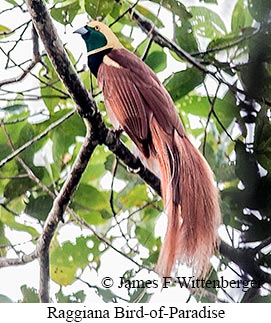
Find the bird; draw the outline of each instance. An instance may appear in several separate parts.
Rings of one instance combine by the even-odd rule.
[[[143,165],[159,177],[161,184],[161,193],[164,209],[167,216],[167,227],[154,271],[161,277],[170,277],[177,272],[180,264],[188,265],[196,277],[205,277],[210,269],[210,259],[216,252],[219,244],[218,229],[221,219],[219,190],[215,184],[214,175],[206,160],[196,147],[192,144],[185,131],[179,115],[169,94],[152,69],[138,57],[123,46],[118,38],[107,25],[100,21],[92,20],[74,32],[81,35],[86,45],[89,71],[97,78],[97,83],[103,94],[105,106],[110,120],[115,129],[125,132],[136,146],[138,155]]]

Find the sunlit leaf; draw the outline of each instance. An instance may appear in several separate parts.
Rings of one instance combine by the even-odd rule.
[[[158,18],[156,14],[154,14],[147,8],[140,5],[137,5],[136,8],[137,11],[142,15],[153,22],[155,25],[155,26],[159,28],[164,27],[164,25],[161,19]]]
[[[57,283],[64,286],[71,284],[75,281],[76,277],[76,273],[78,269],[84,270],[84,269],[90,262],[88,257],[92,256],[92,261],[95,261],[98,265],[99,261],[98,255],[100,255],[99,247],[100,243],[98,242],[97,238],[93,237],[78,237],[74,243],[69,241],[65,242],[62,246],[55,246],[50,255],[50,268],[51,278]],[[88,241],[92,241],[92,246],[89,246]]]
[[[192,13],[193,17],[190,21],[192,26],[194,30],[199,36],[208,38],[213,39],[211,38],[217,37],[223,35],[227,32],[225,25],[223,21],[217,13],[205,7],[200,7],[192,6],[194,7],[190,7],[190,12]]]
[[[145,201],[145,204],[148,200],[147,192],[146,187],[145,185],[140,185],[136,182],[131,182],[126,185],[126,186],[118,195],[117,199],[119,204],[122,205],[123,209],[131,207],[141,206]]]
[[[60,289],[55,295],[58,303],[83,303],[86,297],[86,296],[83,290],[78,291],[73,293],[69,295],[64,295],[64,294],[61,287]]]
[[[174,26],[175,30],[175,34],[176,42],[180,47],[189,53],[192,52],[197,52],[198,50],[198,45],[195,37],[194,34],[192,26],[189,20],[182,20],[180,26],[175,24]]]
[[[58,1],[55,5],[51,10],[51,14],[54,19],[60,23],[66,25],[71,23],[77,14],[80,9],[79,1],[75,0],[61,0],[63,1]]]
[[[86,12],[90,15],[92,19],[103,18],[113,10],[114,5],[114,1],[100,0],[95,1],[93,0],[88,0],[90,1],[85,1],[85,8]]]
[[[24,303],[39,303],[39,298],[38,291],[34,288],[28,287],[27,285],[23,285],[22,287],[21,285],[21,291],[23,295],[23,299],[19,302]]]
[[[145,63],[151,67],[156,73],[163,71],[166,68],[167,64],[167,56],[162,48],[158,45],[153,42],[150,47],[148,51],[148,54],[145,60]],[[148,46],[149,40],[144,40],[137,48],[137,52],[136,52],[139,57],[142,57],[145,53],[145,51]]]
[[[0,219],[0,257],[2,257],[6,256],[7,248],[7,247],[12,244],[10,242],[5,235],[4,225],[1,221]],[[0,301],[1,303],[1,299]]]
[[[16,217],[2,207],[0,205],[0,221],[6,225],[11,229],[13,229],[15,230],[29,233],[33,238],[37,238],[39,236],[39,232],[34,228],[28,225],[22,224],[16,221]]]
[[[182,19],[187,19],[191,18],[191,14],[190,13],[183,4],[183,3],[178,0],[163,0],[162,2],[159,0],[150,0],[153,2],[160,4],[164,7],[169,10]]]
[[[10,36],[12,34],[12,30],[5,26],[1,25],[0,26],[0,39]]]
[[[231,26],[232,31],[235,32],[241,31],[242,29],[246,27],[251,26],[253,19],[250,14],[247,7],[244,2],[244,0],[238,0],[236,4],[232,15]]]
[[[74,209],[78,211],[87,221],[88,223],[92,224],[96,224],[104,222],[103,212],[107,212],[110,210],[109,205],[109,196],[108,192],[104,191],[100,191],[92,186],[85,184],[81,183],[78,189],[75,194],[73,205]]]

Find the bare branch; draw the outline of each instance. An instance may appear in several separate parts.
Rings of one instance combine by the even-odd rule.
[[[37,256],[36,252],[34,252],[29,255],[23,255],[19,258],[8,258],[0,257],[0,268],[11,266],[23,265],[31,262],[37,258]]]

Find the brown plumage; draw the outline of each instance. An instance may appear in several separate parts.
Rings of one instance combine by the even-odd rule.
[[[170,275],[175,264],[179,262],[192,266],[196,276],[203,276],[208,272],[210,258],[213,254],[217,243],[217,229],[220,223],[220,213],[218,192],[214,184],[212,172],[204,158],[191,143],[186,135],[177,112],[169,95],[153,71],[135,55],[123,48],[109,28],[99,22],[91,22],[88,26],[103,34],[108,41],[108,47],[103,46],[101,51],[97,48],[89,52],[89,66],[93,68],[93,61],[100,61],[97,71],[97,78],[99,86],[103,92],[105,104],[110,118],[115,128],[124,130],[136,145],[143,163],[157,174],[157,164],[159,169],[164,207],[168,217],[168,226],[156,268],[157,273],[164,277]]]

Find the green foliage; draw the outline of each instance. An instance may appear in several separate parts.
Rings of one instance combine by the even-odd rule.
[[[6,296],[1,294],[0,295],[0,303],[12,303],[12,300]]]
[[[178,101],[180,99],[190,92],[203,82],[205,75],[194,67],[190,68],[187,68],[187,69],[183,71],[179,71],[173,74],[163,82],[166,88],[170,94],[174,102]],[[182,86],[179,85],[181,84]]]
[[[249,13],[248,9],[243,0],[238,0],[235,6],[232,16],[231,24],[231,28],[233,32],[239,32],[243,29],[249,26],[251,26],[253,19]]]
[[[193,26],[195,33],[199,36],[209,38],[211,39],[225,34],[226,33],[226,29],[225,25],[223,21],[218,14],[210,9],[203,7],[199,7],[193,6],[195,7],[190,7],[190,11],[192,14],[191,23]]]
[[[192,6],[185,6],[182,1],[170,0],[141,1],[134,9],[154,25],[158,31],[191,55],[191,63],[187,62],[173,51],[160,46],[156,41],[154,32],[152,40],[144,34],[128,12],[131,5],[130,1],[84,0],[50,0],[50,13],[60,33],[63,25],[68,36],[80,18],[83,26],[86,21],[86,15],[109,24],[126,48],[142,58],[159,76],[172,98],[188,135],[196,141],[213,171],[221,193],[222,227],[234,246],[240,243],[247,249],[249,243],[260,244],[271,236],[271,124],[270,120],[271,78],[270,0],[236,0],[233,11],[225,16],[220,9],[221,0],[195,0]],[[21,27],[13,31],[9,25],[0,24],[1,58],[11,79],[27,71],[19,86],[16,80],[0,87],[0,162],[4,164],[0,168],[0,257],[13,257],[10,246],[20,255],[24,253],[24,245],[29,242],[33,251],[54,201],[48,191],[57,194],[70,173],[86,132],[85,124],[80,116],[76,113],[53,129],[48,128],[70,112],[74,105],[47,55],[41,51],[41,62],[29,72],[26,65],[32,60],[22,45],[30,36],[30,25]],[[89,293],[87,285],[94,290],[98,298],[105,302],[148,302],[151,296],[146,288],[128,289],[125,298],[110,290],[101,287],[98,280],[93,279],[82,286],[83,277],[88,277],[89,271],[100,278],[108,251],[118,252],[131,260],[124,273],[117,273],[131,279],[136,278],[132,260],[151,269],[155,267],[162,241],[156,234],[157,220],[163,209],[162,202],[137,174],[132,173],[105,147],[101,145],[96,148],[80,181],[79,186],[69,204],[69,208],[85,221],[86,225],[78,224],[69,212],[65,215],[65,223],[60,224],[50,247],[50,271],[52,280],[60,287],[54,297],[55,302],[86,302]],[[73,58],[74,46],[68,41],[66,45],[66,51],[86,88],[92,91],[106,124],[109,124],[102,96],[96,82],[82,66],[87,63],[78,54]],[[249,297],[249,291],[242,295],[233,295],[235,301],[270,302],[270,296],[263,287],[256,296]],[[202,294],[192,296],[199,302],[216,302],[223,292],[213,287]],[[38,291],[24,284],[20,288],[22,296],[19,302],[39,302]],[[223,265],[228,271],[232,267],[229,259],[219,255],[220,266],[212,271],[209,279],[214,280],[224,274]],[[271,255],[263,250],[254,258],[266,272],[271,269]],[[18,5],[16,0],[4,0],[9,16]],[[8,162],[4,160],[29,141],[30,146]],[[119,264],[112,261],[106,273],[117,272]],[[20,2],[21,14],[17,27],[25,20],[24,13],[25,5]],[[201,64],[213,74],[204,73],[197,68],[197,64]],[[12,302],[11,298],[1,294],[0,302]],[[121,139],[130,148],[130,143],[125,134],[121,134]],[[34,138],[47,130],[46,135],[34,143]],[[173,18],[165,22],[164,15],[165,11]],[[167,36],[166,31],[169,23],[173,34]],[[252,149],[245,143],[253,139]],[[66,291],[63,286],[71,287],[73,291]],[[0,20],[6,11],[1,8]],[[17,241],[23,232],[23,242]],[[20,34],[25,27],[28,33]],[[22,58],[16,57],[17,52],[22,54]],[[68,238],[64,231],[69,231]],[[160,3],[162,7],[158,16]]]
[[[52,249],[50,256],[50,268],[51,278],[57,283],[62,286],[66,286],[71,284],[75,281],[76,277],[76,273],[78,269],[83,270],[89,263],[89,257],[92,256],[92,262],[97,262],[97,269],[99,266],[99,257],[100,253],[99,248],[99,241],[94,237],[78,237],[74,244],[69,241],[65,242],[62,246],[56,244]],[[89,248],[88,244],[91,240],[93,246]]]
[[[55,295],[58,303],[83,303],[85,299],[86,295],[85,295],[84,291],[81,290],[77,292],[73,293],[69,295],[64,295],[64,294],[61,287],[58,292]]]
[[[148,54],[146,58],[145,63],[151,67],[156,73],[163,71],[167,66],[167,56],[162,48],[158,45],[152,42],[152,43],[148,51]],[[143,56],[146,49],[149,41],[147,39],[141,43],[137,48],[137,52],[136,52],[139,57]]]
[[[51,14],[53,18],[57,21],[66,25],[71,23],[74,19],[78,12],[80,8],[80,4],[79,1],[75,0],[58,0],[57,2],[56,0],[56,4],[51,10]]]
[[[178,45],[182,48],[189,53],[192,52],[197,52],[198,50],[198,45],[195,37],[193,28],[191,22],[188,20],[182,20],[180,26],[176,24],[174,25],[175,31],[175,40]]]
[[[31,288],[25,285],[24,285],[22,286],[21,287],[21,292],[23,296],[22,300],[19,302],[24,303],[39,303],[39,299],[38,292],[35,288]]]
[[[151,1],[159,4],[161,3],[163,7],[164,7],[169,10],[176,15],[180,17],[180,19],[187,19],[191,17],[191,15],[187,10],[185,6],[178,0],[165,0],[162,2],[159,1],[161,0],[151,0]]]
[[[115,2],[111,1],[97,0],[99,1],[85,1],[85,9],[88,14],[94,19],[101,18],[103,18],[111,12],[113,8]]]
[[[248,0],[248,7],[251,14],[254,19],[259,22],[264,22],[268,20],[269,18],[270,13],[271,9],[271,4],[269,0]]]

